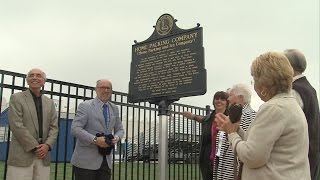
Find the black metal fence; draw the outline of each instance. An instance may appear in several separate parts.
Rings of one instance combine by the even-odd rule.
[[[158,153],[157,153],[159,134],[159,118],[157,115],[157,106],[148,102],[136,103],[128,103],[127,98],[128,94],[114,91],[110,100],[119,107],[120,114],[125,131],[125,135],[121,142],[115,147],[112,179],[117,180],[151,180],[158,179]],[[43,89],[44,94],[53,99],[56,105],[59,121],[59,133],[57,141],[51,152],[52,161],[51,168],[51,179],[60,180],[68,180],[73,179],[73,169],[70,161],[76,140],[70,134],[70,126],[75,114],[78,104],[83,101],[94,98],[95,94],[94,87],[60,81],[51,79],[48,79]],[[168,144],[169,180],[175,180],[179,179],[190,180],[201,179],[198,165],[199,147],[201,132],[201,126],[200,124],[182,117],[179,112],[188,111],[192,112],[198,115],[206,115],[210,110],[209,106],[203,108],[175,103],[171,105],[171,114],[168,119]],[[11,94],[25,90],[27,86],[24,74],[0,70],[0,97],[1,101],[0,128],[0,179],[6,179],[7,159],[11,136],[7,113],[8,103]]]

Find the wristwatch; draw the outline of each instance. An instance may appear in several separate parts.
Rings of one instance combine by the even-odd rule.
[[[93,144],[96,144],[97,142],[97,137],[95,136],[93,140]]]

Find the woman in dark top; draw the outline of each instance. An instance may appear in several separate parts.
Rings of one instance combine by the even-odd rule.
[[[226,92],[222,91],[217,91],[219,92],[216,92],[213,98],[213,105],[215,109],[212,113],[207,116],[201,116],[195,115],[190,112],[183,112],[183,116],[196,121],[200,123],[202,123],[202,136],[201,140],[200,151],[199,164],[203,180],[212,180],[213,176],[212,158],[213,160],[215,155],[216,149],[216,139],[217,131],[216,126],[214,122],[215,114],[218,113],[223,113],[227,114],[226,110],[227,112],[228,102],[227,104],[228,95]]]

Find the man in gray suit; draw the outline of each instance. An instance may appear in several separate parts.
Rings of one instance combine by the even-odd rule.
[[[71,133],[77,140],[75,148],[72,157],[71,162],[74,166],[75,180],[111,180],[112,157],[112,153],[103,156],[98,149],[109,148],[116,144],[123,136],[124,132],[122,123],[119,116],[119,110],[117,106],[109,101],[112,94],[112,84],[109,80],[103,79],[96,82],[96,98],[80,103],[77,110],[76,116],[71,125]],[[103,133],[106,135],[112,134],[114,137],[108,144],[105,136],[97,137],[98,133]]]
[[[45,73],[39,69],[33,69],[28,72],[26,79],[29,86],[29,89],[25,91],[16,93],[11,96],[9,106],[9,123],[13,136],[10,145],[8,160],[7,180],[16,180],[20,179],[27,180],[50,180],[50,151],[57,138],[58,130],[58,121],[54,103],[51,99],[41,94],[41,89],[45,83],[46,77]]]

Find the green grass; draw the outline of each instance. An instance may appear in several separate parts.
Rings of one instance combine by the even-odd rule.
[[[3,180],[4,172],[4,161],[0,161],[0,180]]]
[[[127,165],[122,162],[121,164],[117,163],[114,164],[113,171],[114,180],[158,180],[159,172],[158,168],[158,164],[153,162],[149,163],[135,162],[128,162]],[[197,164],[169,164],[168,178],[170,174],[170,180],[200,180],[200,172]],[[72,180],[72,165],[69,163],[64,164],[64,163],[51,163],[51,180],[64,180],[62,179],[68,180]],[[0,160],[0,180],[3,180],[4,172],[4,162]]]

